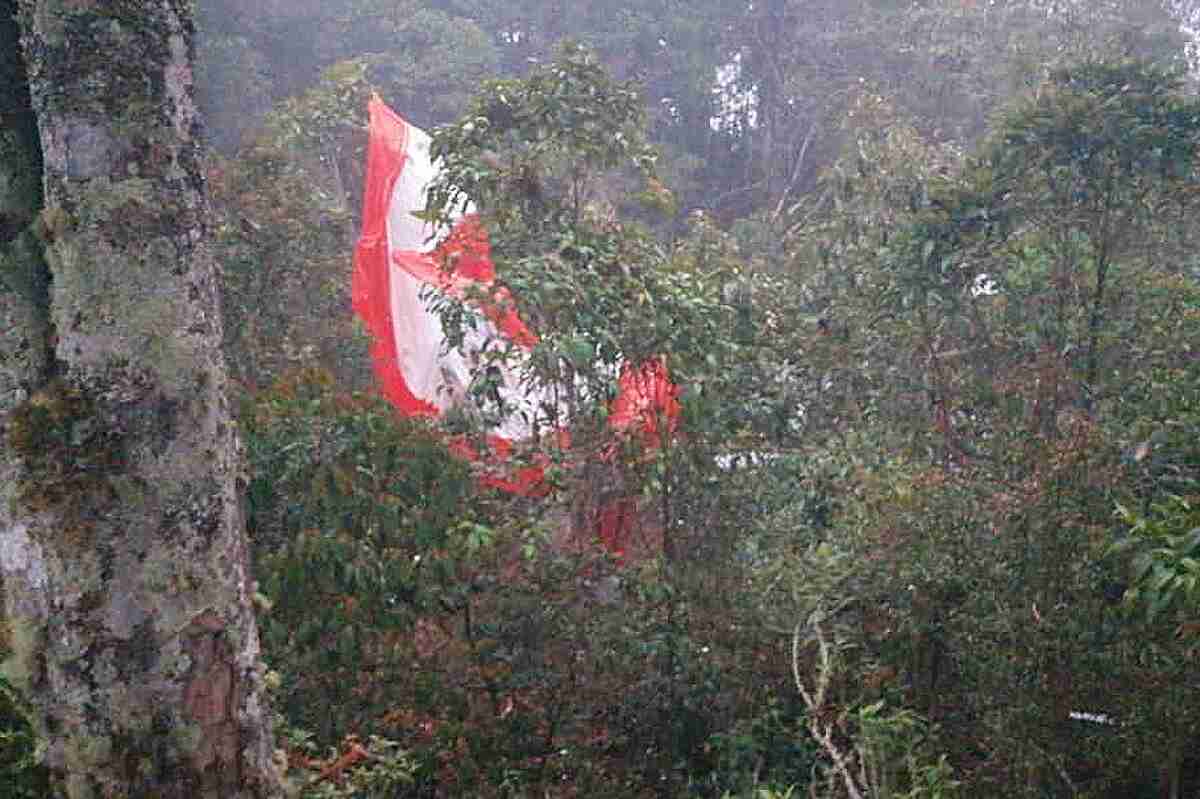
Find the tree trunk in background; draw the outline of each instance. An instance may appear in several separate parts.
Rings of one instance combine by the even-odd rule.
[[[238,444],[227,401],[213,258],[208,250],[208,209],[198,150],[199,123],[192,98],[192,0],[0,0],[0,92],[35,114],[40,143],[22,132],[19,115],[0,116],[0,497],[0,575],[4,606],[0,642],[4,673],[23,690],[45,748],[55,794],[70,797],[263,797],[281,794],[263,691],[238,488]],[[41,168],[45,195],[4,173]],[[4,37],[15,35],[14,15],[21,31],[28,82]],[[37,240],[26,229],[36,212]]]

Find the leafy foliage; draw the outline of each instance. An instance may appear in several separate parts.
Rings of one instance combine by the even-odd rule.
[[[1151,517],[1138,517],[1124,507],[1120,508],[1121,519],[1130,525],[1130,545],[1137,543],[1144,549],[1134,560],[1133,582],[1135,586],[1126,595],[1130,602],[1144,602],[1151,618],[1173,606],[1193,607],[1200,593],[1200,583],[1197,576],[1200,566],[1196,557],[1200,547],[1200,522],[1191,503],[1180,497],[1170,497],[1165,503],[1153,506]]]
[[[467,471],[419,424],[402,424],[381,401],[339,396],[332,388],[328,374],[307,371],[261,395],[243,416],[253,477],[248,488],[249,524],[261,586],[271,608],[261,627],[269,662],[278,662],[287,675],[280,700],[286,713],[327,742],[359,724],[372,707],[386,706],[397,673],[410,669],[401,642],[421,612],[428,610],[446,579],[445,563],[430,553],[451,548],[469,486]]]
[[[318,773],[336,760],[316,754],[351,735],[374,756],[354,765],[405,795],[849,796],[1136,795],[1153,783],[1190,785],[1194,668],[1197,307],[1195,198],[1196,102],[1186,91],[1171,20],[1150,3],[958,3],[562,4],[455,0],[435,3],[297,5],[272,33],[318,20],[321,79],[271,88],[278,107],[216,183],[221,191],[232,353],[254,396],[243,421],[251,461],[250,506],[269,660],[280,676],[281,709],[314,736],[293,746]],[[547,497],[504,498],[479,489],[438,433],[340,389],[364,383],[340,324],[361,136],[360,99],[376,86],[419,123],[457,118],[434,135],[444,169],[426,213],[442,225],[469,200],[487,228],[498,274],[539,336],[525,379],[561,390],[542,423],[569,427],[581,461],[556,459]],[[661,358],[682,390],[680,433],[613,447],[605,417],[619,368]],[[619,499],[642,546],[615,560],[593,546],[600,507]],[[244,44],[274,62],[288,48],[250,31]],[[299,316],[267,324],[274,296]],[[459,333],[471,316],[448,304],[447,327]],[[319,782],[320,792],[374,791],[347,783]],[[272,381],[316,361],[339,376],[312,371]],[[506,78],[466,89],[497,66]],[[568,33],[587,43],[553,48]]]
[[[641,98],[633,86],[612,81],[590,52],[568,44],[556,62],[535,69],[527,79],[487,83],[459,123],[437,130],[432,151],[445,167],[429,194],[429,208],[435,213],[453,213],[469,201],[479,208],[490,239],[497,270],[516,297],[520,311],[542,338],[532,357],[538,384],[569,386],[582,379],[590,397],[611,380],[612,369],[622,358],[632,363],[677,351],[693,343],[681,338],[703,333],[695,328],[713,314],[713,275],[670,275],[662,249],[639,228],[619,222],[621,199],[640,180],[648,192],[666,193],[652,178],[654,155],[644,138]]]
[[[349,280],[354,221],[351,212],[351,177],[360,167],[362,144],[350,146],[364,120],[355,121],[369,93],[361,63],[347,62],[329,68],[319,86],[286,103],[269,117],[266,129],[236,160],[214,159],[209,171],[210,185],[220,217],[215,236],[224,273],[222,291],[226,344],[235,377],[248,386],[265,386],[292,369],[313,365],[334,370],[345,385],[366,387],[366,345],[349,315]]]
[[[797,240],[806,250],[840,258],[843,275],[818,274],[809,288],[834,317],[848,319],[858,374],[856,437],[892,455],[850,480],[854,498],[834,525],[847,525],[867,608],[854,613],[876,631],[860,641],[884,663],[907,675],[909,700],[965,747],[956,757],[976,785],[1028,785],[1031,792],[1084,778],[1084,746],[1094,746],[1110,766],[1103,778],[1092,771],[1092,790],[1154,756],[1152,748],[1130,749],[1132,733],[1084,744],[1070,714],[1081,706],[1129,707],[1120,685],[1175,671],[1161,643],[1155,645],[1159,666],[1151,668],[1128,648],[1139,636],[1162,642],[1157,631],[1131,628],[1114,613],[1111,596],[1121,570],[1109,557],[1112,502],[1129,490],[1121,464],[1131,428],[1155,427],[1153,406],[1138,404],[1139,387],[1187,357],[1195,341],[1191,281],[1178,282],[1174,272],[1188,260],[1189,216],[1171,217],[1171,207],[1191,201],[1195,128],[1192,100],[1173,93],[1171,77],[1152,65],[1119,61],[1064,70],[1000,118],[980,157],[929,175],[914,174],[903,161],[909,140],[891,131],[873,166],[854,167],[863,145],[831,179],[827,217],[817,210]],[[1157,702],[1142,696],[1141,740],[1172,738]],[[845,178],[855,174],[867,184],[863,195]],[[1164,301],[1167,284],[1179,291],[1178,302]]]

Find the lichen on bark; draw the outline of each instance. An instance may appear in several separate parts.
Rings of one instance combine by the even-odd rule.
[[[34,348],[54,355],[17,361],[19,342],[0,332],[0,481],[0,562],[9,652],[3,666],[29,696],[56,790],[63,796],[264,797],[280,794],[263,686],[237,487],[237,443],[228,405],[213,261],[207,245],[208,208],[197,155],[199,126],[191,89],[192,12],[190,0],[18,0],[32,109],[36,115],[44,200],[36,220],[22,218],[21,235],[36,227],[41,240],[22,238],[29,250],[44,248],[47,266],[41,291],[0,290],[0,321],[11,317]],[[0,0],[0,17],[14,5]]]

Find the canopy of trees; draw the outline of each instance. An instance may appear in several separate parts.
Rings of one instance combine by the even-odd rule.
[[[292,790],[306,796],[686,797],[1182,797],[1199,791],[1200,515],[1199,111],[1189,3],[935,0],[548,2],[541,0],[207,0],[199,4],[199,100],[209,124],[204,170],[217,221],[211,226],[248,477],[244,491],[265,661]],[[432,135],[444,176],[431,188],[427,219],[445,230],[449,211],[469,197],[488,231],[498,274],[540,337],[524,368],[530,384],[564,387],[556,414],[571,429],[570,451],[540,440],[515,447],[514,465],[534,456],[548,472],[545,495],[516,497],[479,487],[478,471],[503,467],[458,457],[480,414],[405,421],[373,394],[366,345],[349,311],[349,274],[362,180],[367,98],[374,92]],[[663,361],[680,387],[681,423],[657,438],[613,436],[605,420],[620,363]],[[14,780],[39,780],[16,698],[3,712]],[[449,301],[441,309],[452,333],[467,318]],[[621,542],[596,540],[617,513]]]

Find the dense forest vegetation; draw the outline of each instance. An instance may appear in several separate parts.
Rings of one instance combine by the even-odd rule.
[[[209,130],[208,184],[216,205],[228,360],[237,384],[259,620],[282,746],[296,790],[308,797],[953,797],[1185,797],[1200,792],[1200,223],[1200,111],[1181,6],[1148,0],[755,0],[591,0],[201,0],[200,99]],[[374,393],[366,337],[350,312],[350,272],[363,182],[367,100],[373,92],[433,135],[445,172],[431,192],[430,218],[466,191],[488,230],[497,271],[541,336],[526,371],[532,384],[576,386],[569,450],[552,450],[545,491],[521,497],[480,487],[481,468],[452,453],[446,429],[473,435],[471,415],[436,424],[401,418]],[[679,388],[680,422],[645,437],[613,437],[604,423],[617,363],[662,358]],[[0,707],[0,770],[23,796],[40,796],[26,733],[9,705]],[[621,542],[598,542],[599,516],[616,504],[627,517]]]

